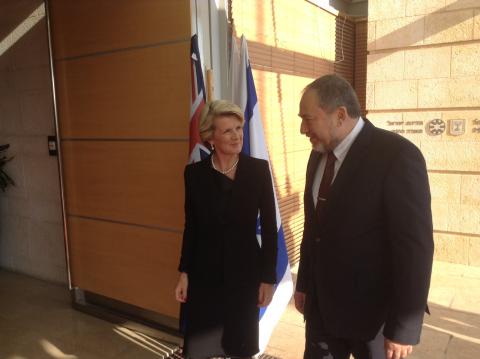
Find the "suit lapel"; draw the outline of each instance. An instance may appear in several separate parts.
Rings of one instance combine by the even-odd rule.
[[[316,172],[322,155],[320,152],[312,150],[308,162],[307,166],[306,183],[305,196],[307,201],[310,208],[314,208],[313,196],[312,192],[312,188]],[[307,205],[307,203],[304,204]]]
[[[344,189],[349,186],[349,182],[354,181],[356,171],[360,168],[363,161],[368,152],[372,134],[374,127],[369,121],[365,119],[365,124],[350,148],[338,172],[330,189],[329,198],[325,211],[328,212],[332,210],[344,194]]]

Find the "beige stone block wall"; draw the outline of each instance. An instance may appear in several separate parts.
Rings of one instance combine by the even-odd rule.
[[[437,47],[435,48],[422,48],[409,50],[405,50],[405,79],[418,79],[441,78],[448,78],[450,75],[451,51],[450,47]]]
[[[469,239],[469,265],[478,266],[480,266],[480,238],[472,237],[470,238]]]
[[[461,197],[462,175],[456,174],[449,175],[442,173],[429,173],[429,178],[431,190],[432,201],[439,202],[461,204]]]
[[[416,80],[403,80],[401,81],[375,82],[375,92],[374,99],[375,109],[392,109],[417,108],[417,99],[418,89]]]
[[[456,0],[446,0],[445,6],[446,5],[446,10],[454,10],[472,8],[479,7],[479,3],[478,0],[460,0],[462,1]]]
[[[397,80],[404,80],[404,72],[405,56],[404,51],[397,51],[386,54],[382,54],[382,53],[370,55],[367,63],[371,64],[370,68],[369,66],[367,81],[370,82],[380,81]]]
[[[472,206],[480,208],[480,175],[461,175],[461,203]]]
[[[377,21],[375,27],[376,31],[375,36],[375,40],[376,50],[392,48],[404,47],[423,44],[425,25],[424,27],[425,19],[423,16],[412,16],[408,17],[382,20]]]
[[[368,51],[375,50],[376,48],[376,23],[372,21],[370,21],[369,23],[368,21],[367,40],[367,49]]]
[[[433,202],[432,203],[432,213],[433,225],[436,231],[441,230],[447,231],[448,229],[449,215],[449,207],[448,203],[438,202],[437,203]]]
[[[451,79],[427,79],[418,81],[418,104],[420,108],[442,108],[469,107],[480,106],[480,92],[477,87],[480,83],[480,76],[471,78]]]
[[[375,87],[374,83],[368,83],[367,81],[366,86],[366,108],[374,108],[375,106],[374,97],[375,91]]]
[[[393,1],[377,0],[369,0],[368,16],[370,21],[381,19],[397,18],[405,16],[405,11],[407,0],[397,0]]]
[[[438,233],[434,235],[435,247],[435,258],[442,261],[460,264],[468,265],[470,261],[469,260],[469,244],[470,238],[466,236],[446,234],[442,233]]]
[[[462,204],[450,204],[449,211],[449,223],[448,230],[454,232],[469,233],[479,235],[480,233],[480,212],[477,206],[474,206]]]
[[[464,10],[448,12],[442,12],[430,14],[425,17],[425,37],[424,44],[437,44],[460,41],[473,40],[473,22],[474,9],[467,9],[469,10]]]
[[[436,11],[441,10],[445,5],[445,0],[408,0],[406,6],[406,16],[421,15],[427,14]]]
[[[480,74],[480,43],[472,43],[468,44],[462,45],[457,45],[452,47],[452,63],[451,72],[452,77],[479,76]]]
[[[436,259],[456,263],[480,266],[480,62],[480,0],[409,0],[394,2],[376,0],[369,3],[368,41],[367,78],[367,117],[377,126],[398,133],[407,138],[420,148],[425,158],[431,187]],[[434,134],[431,130],[434,118],[441,122],[437,128],[444,128],[442,133]],[[463,131],[455,132],[463,127]]]
[[[480,9],[476,9],[475,11],[474,9],[474,39],[480,39]]]

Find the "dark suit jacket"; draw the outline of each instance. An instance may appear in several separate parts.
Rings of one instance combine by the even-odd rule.
[[[186,166],[185,173],[185,226],[179,271],[189,273],[189,282],[203,286],[223,284],[236,286],[240,285],[255,286],[258,290],[258,282],[276,283],[277,228],[273,189],[268,162],[240,154],[231,196],[225,208],[221,208],[223,202],[219,173],[211,167],[211,158]],[[257,217],[260,211],[262,247],[259,246],[257,239]]]
[[[321,315],[325,329],[333,336],[363,340],[371,340],[385,323],[383,333],[389,339],[406,344],[418,344],[426,304],[430,280],[433,252],[433,242],[430,192],[424,158],[416,146],[399,135],[374,127],[368,120],[352,145],[332,184],[320,224],[315,218],[312,194],[312,184],[321,155],[313,151],[308,162],[304,203],[305,222],[296,290],[306,293],[305,320],[319,320],[308,316],[313,305]],[[315,287],[316,301],[312,304],[313,292]]]

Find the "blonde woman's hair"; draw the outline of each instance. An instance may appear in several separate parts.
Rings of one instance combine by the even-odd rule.
[[[244,122],[244,117],[242,112],[240,108],[236,105],[228,101],[224,100],[216,100],[211,102],[206,103],[201,113],[200,120],[199,128],[200,136],[202,141],[207,144],[211,138],[213,134],[214,129],[214,118],[222,116],[234,116],[240,121],[243,126]]]

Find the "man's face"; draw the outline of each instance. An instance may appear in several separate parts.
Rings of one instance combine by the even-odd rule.
[[[336,136],[337,110],[329,114],[324,111],[318,104],[315,93],[311,90],[307,90],[303,95],[300,104],[300,110],[299,115],[302,119],[300,128],[300,132],[309,138],[313,148],[315,151],[324,152],[333,150],[337,143]]]

